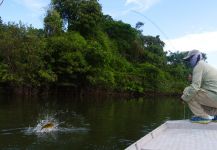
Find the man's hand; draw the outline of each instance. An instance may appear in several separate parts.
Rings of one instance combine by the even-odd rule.
[[[180,102],[183,104],[185,104],[184,100],[180,97]]]
[[[189,74],[188,77],[188,82],[191,83],[192,83],[192,74]]]

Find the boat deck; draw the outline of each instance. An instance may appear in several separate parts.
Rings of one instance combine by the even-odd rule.
[[[163,124],[142,138],[125,149],[126,150],[217,150],[217,123],[201,124],[192,123],[188,120],[178,120],[176,121],[168,121]]]

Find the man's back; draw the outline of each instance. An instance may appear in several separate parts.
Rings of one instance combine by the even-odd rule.
[[[217,69],[211,66],[205,62],[203,61],[199,61],[197,65],[196,67],[195,65],[194,73],[198,71],[198,70],[202,71],[202,78],[201,85],[201,89],[206,91],[208,94],[210,96],[216,100],[217,100]]]

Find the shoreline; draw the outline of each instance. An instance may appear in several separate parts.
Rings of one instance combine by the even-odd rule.
[[[29,96],[44,96],[53,95],[64,94],[77,96],[81,97],[86,95],[93,96],[101,96],[122,97],[132,97],[132,98],[148,96],[180,96],[181,94],[182,93],[172,92],[167,92],[151,91],[147,91],[143,93],[129,91],[117,90],[106,89],[98,88],[78,88],[66,86],[57,86],[53,87],[36,88],[18,87],[0,87],[1,91],[1,93],[18,95]]]

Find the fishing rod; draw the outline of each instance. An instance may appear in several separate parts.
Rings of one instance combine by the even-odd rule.
[[[2,0],[0,4],[0,6],[3,4],[4,0]]]
[[[162,35],[166,38],[166,40],[170,42],[169,39],[169,38],[165,32],[153,21],[149,18],[143,14],[137,11],[133,10],[131,10],[132,12],[137,14],[138,15],[142,16],[143,17],[151,23],[154,27],[160,31]],[[169,45],[174,49],[176,48],[170,43]]]
[[[137,14],[142,16],[147,20],[155,27],[167,38],[168,41],[169,39],[168,37],[163,30],[153,21],[146,16],[139,12],[134,10],[130,10],[133,12]]]
[[[131,10],[132,12],[137,14],[143,17],[148,21],[156,28],[160,31],[163,36],[170,42],[169,39],[169,38],[165,32],[153,21],[149,18],[143,14],[137,11],[133,10]],[[184,101],[183,103],[183,119],[187,118],[186,117],[186,109]],[[167,43],[174,49],[175,49],[173,45],[170,43]],[[167,51],[172,52],[170,50]]]

